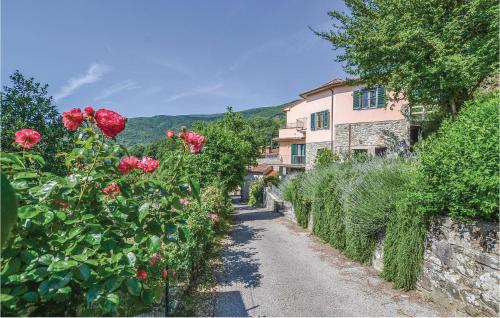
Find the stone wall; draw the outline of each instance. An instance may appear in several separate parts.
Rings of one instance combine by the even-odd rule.
[[[329,141],[324,142],[306,143],[306,170],[312,169],[314,165],[314,161],[315,161],[318,150],[325,148],[330,149],[331,149],[331,144],[332,143]]]
[[[243,186],[241,190],[241,199],[243,202],[247,202],[249,198],[249,190],[251,185],[254,181],[258,179],[262,179],[264,177],[261,175],[247,174]]]
[[[477,222],[470,224],[464,224],[445,217],[438,219],[432,224],[426,237],[423,267],[423,271],[418,283],[418,289],[429,295],[436,301],[444,304],[453,309],[472,315],[483,315],[498,316],[499,312],[500,293],[499,282],[499,267],[500,251],[498,241],[498,223]]]
[[[371,152],[373,152],[375,147],[380,146],[387,146],[395,141],[404,142],[409,145],[409,125],[407,121],[403,120],[391,120],[393,121],[369,122],[346,124],[341,124],[335,125],[335,146],[336,152],[348,152],[349,146],[349,124],[351,127],[351,149],[356,148],[367,149]]]

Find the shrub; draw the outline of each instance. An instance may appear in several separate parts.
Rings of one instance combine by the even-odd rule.
[[[389,221],[393,216],[397,200],[404,188],[411,178],[409,164],[401,159],[383,159],[375,158],[364,163],[356,163],[354,167],[356,171],[349,183],[345,184],[342,199],[342,204],[345,215],[344,223],[345,223],[347,237],[345,251],[346,255],[355,260],[362,262],[370,262],[372,257],[378,235],[384,231]]]
[[[352,165],[348,163],[334,163],[327,167],[315,169],[307,175],[304,184],[304,192],[307,197],[311,198],[311,212],[314,220],[313,229],[313,233],[333,246],[341,250],[345,249],[346,242],[345,225],[345,216],[341,198],[343,193],[345,184],[350,179],[353,172]]]
[[[263,179],[261,179],[254,181],[251,185],[249,191],[249,204],[250,206],[261,207],[263,204],[263,192],[265,187],[265,183]]]
[[[310,206],[310,200],[304,196],[303,189],[303,182],[305,175],[304,173],[299,173],[292,177],[285,182],[283,186],[283,193],[284,199],[292,203],[292,204],[297,222],[299,225],[305,228],[308,226],[308,222]]]
[[[333,154],[331,150],[326,148],[321,148],[323,149],[319,149],[315,159],[315,167],[318,167],[316,168],[327,166],[334,162],[336,162],[340,160],[339,156],[335,154]]]
[[[1,153],[2,171],[10,181],[19,201],[19,219],[1,259],[2,315],[42,315],[55,316],[135,314],[162,300],[161,296],[167,281],[177,282],[177,277],[190,277],[192,269],[204,261],[203,254],[212,241],[213,233],[208,212],[200,207],[199,185],[187,176],[181,181],[177,174],[162,182],[152,176],[160,162],[147,156],[141,160],[127,155],[127,151],[113,139],[104,136],[114,136],[124,128],[126,120],[118,114],[107,110],[100,110],[95,113],[106,113],[104,117],[93,116],[93,109],[87,107],[85,116],[78,108],[63,114],[65,127],[78,133],[73,151],[63,156],[70,175],[59,176],[32,168],[45,165],[43,157],[29,150],[41,139],[25,129],[17,134],[16,141],[25,149],[19,153]],[[190,141],[179,139],[176,166],[180,166],[187,155]],[[179,276],[172,275],[178,269]]]
[[[417,169],[413,166],[413,178],[409,179],[408,186],[402,189],[401,193],[396,203],[394,214],[389,222],[387,226],[384,242],[384,248],[383,269],[381,276],[388,280],[393,282],[396,288],[402,288],[409,290],[415,288],[417,279],[421,271],[424,249],[424,241],[429,219],[428,196],[423,192],[421,187],[422,181]]]
[[[499,151],[499,124],[498,126],[500,94],[496,92],[480,96],[474,100],[467,102],[455,121],[446,120],[438,132],[423,143],[419,150],[422,171],[424,180],[436,209],[458,219],[464,219],[479,218],[492,220],[497,219],[499,206],[498,201],[499,186],[500,182],[498,157]]]

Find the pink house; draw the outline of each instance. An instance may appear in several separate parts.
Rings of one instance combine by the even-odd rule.
[[[402,101],[387,107],[387,94],[384,87],[368,88],[364,85],[351,86],[346,84],[346,80],[336,79],[323,85],[300,94],[301,99],[284,109],[287,118],[285,127],[279,131],[279,135],[276,139],[279,143],[280,166],[288,171],[295,170],[309,169],[313,166],[318,150],[324,148],[330,149],[334,153],[365,152],[372,155],[382,154],[390,144],[396,141],[410,145],[418,138],[418,126],[413,126],[403,115],[401,109],[406,102]]]

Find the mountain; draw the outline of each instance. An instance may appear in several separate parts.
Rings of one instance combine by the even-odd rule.
[[[159,115],[151,117],[139,117],[129,118],[125,129],[118,138],[121,143],[128,146],[143,143],[153,142],[165,136],[165,131],[171,129],[175,131],[180,129],[181,125],[189,127],[196,121],[205,121],[209,122],[214,121],[222,117],[224,113],[219,114],[197,115],[178,115],[174,116],[166,115]],[[250,109],[239,112],[246,118],[254,118],[258,117],[269,118],[275,118],[281,121],[285,116],[282,110],[292,102],[275,106],[255,108]]]

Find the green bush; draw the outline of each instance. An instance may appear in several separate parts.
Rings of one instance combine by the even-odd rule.
[[[344,190],[344,185],[351,177],[353,172],[352,165],[348,163],[335,163],[322,169],[317,169],[307,175],[304,185],[305,189],[304,194],[312,198],[311,211],[314,220],[313,229],[313,233],[336,248],[344,250],[346,245],[345,222],[344,218],[345,216],[341,198]]]
[[[384,231],[389,221],[393,216],[397,200],[404,188],[411,178],[410,165],[402,159],[385,159],[375,158],[367,162],[354,164],[355,173],[349,182],[343,186],[344,191],[342,196],[347,239],[346,241],[345,254],[352,259],[365,263],[371,261],[378,235]]]
[[[254,181],[251,185],[249,189],[249,205],[257,207],[261,207],[263,204],[263,193],[265,185],[265,183],[263,179],[259,179],[259,180]]]
[[[303,187],[303,182],[305,175],[304,173],[299,173],[290,179],[289,179],[284,183],[283,190],[283,195],[285,200],[291,202],[293,207],[295,216],[298,224],[305,228],[308,226],[308,222],[310,207],[310,200],[304,196]]]
[[[418,174],[418,170],[414,169],[414,177],[410,179],[408,186],[404,188],[396,204],[395,212],[387,227],[384,242],[384,250],[383,269],[381,276],[388,280],[393,282],[396,288],[403,288],[407,290],[416,288],[416,282],[421,270],[424,248],[424,241],[429,219],[428,199],[426,194],[422,190],[421,185],[422,183],[421,178]]]
[[[422,171],[426,187],[432,195],[431,199],[436,210],[447,214],[458,219],[467,219],[476,218],[497,220],[499,207],[498,198],[500,180],[498,155],[499,151],[499,112],[500,94],[497,92],[483,95],[474,100],[467,102],[455,121],[448,120],[444,122],[439,131],[423,143],[419,150]]]

